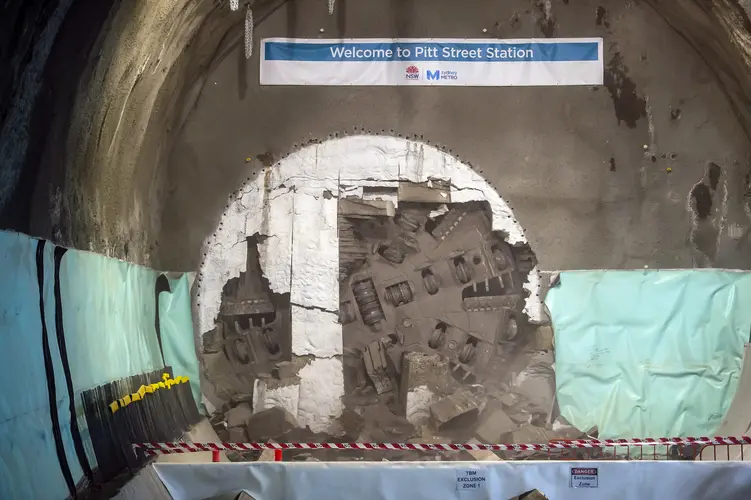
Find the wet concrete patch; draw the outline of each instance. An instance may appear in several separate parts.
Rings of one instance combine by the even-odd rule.
[[[691,196],[694,202],[695,209],[694,210],[698,219],[705,219],[710,215],[712,206],[712,198],[709,187],[701,182],[693,188],[691,192]]]
[[[721,175],[722,171],[720,166],[715,163],[710,162],[708,166],[708,178],[710,185],[710,187],[713,191],[717,189],[718,185]]]
[[[692,188],[689,194],[688,204],[692,215],[690,234],[689,238],[692,246],[694,265],[698,267],[711,267],[715,265],[719,250],[719,240],[727,209],[727,188],[720,185],[723,170],[721,166],[713,162],[708,162],[703,177]]]
[[[606,66],[604,77],[604,84],[612,97],[616,117],[619,124],[624,122],[628,128],[636,128],[636,122],[641,118],[646,117],[646,100],[638,95],[636,85],[632,79],[628,76],[629,72],[629,68],[624,65],[623,57],[614,45],[611,49],[612,54]]]
[[[610,23],[608,15],[608,11],[601,5],[596,8],[596,17],[595,22],[597,26],[603,26],[609,29],[610,27]]]
[[[551,0],[539,0],[535,2],[535,7],[537,11],[537,26],[547,39],[555,36],[556,28],[556,22],[555,18],[552,14]]]

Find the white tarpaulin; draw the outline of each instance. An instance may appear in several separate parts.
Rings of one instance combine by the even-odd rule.
[[[744,462],[627,461],[508,461],[502,462],[294,462],[217,463],[197,464],[158,463],[153,466],[174,500],[201,500],[232,497],[223,495],[244,490],[257,500],[357,499],[362,500],[506,500],[536,488],[552,500],[626,500],[657,499],[706,500],[743,500],[751,498],[751,464]]]
[[[603,81],[603,51],[601,38],[499,40],[481,39],[344,39],[340,40],[284,39],[274,38],[262,40],[260,79],[261,85],[383,86],[544,86],[567,85],[600,85]]]

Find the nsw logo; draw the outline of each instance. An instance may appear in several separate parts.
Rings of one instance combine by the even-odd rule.
[[[405,78],[408,80],[419,80],[420,76],[420,71],[418,67],[414,65],[411,65],[406,68],[406,73]]]
[[[432,71],[427,69],[426,74],[426,79],[430,81],[447,80],[458,80],[458,75],[456,71],[442,70],[436,70]]]

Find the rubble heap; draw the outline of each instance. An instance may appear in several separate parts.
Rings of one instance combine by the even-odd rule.
[[[346,405],[355,414],[364,417],[386,412],[409,423],[398,437],[415,442],[464,441],[475,439],[487,443],[510,442],[544,442],[560,434],[552,430],[555,419],[552,330],[547,326],[529,325],[523,312],[526,295],[523,285],[537,261],[528,246],[510,246],[501,235],[492,231],[491,218],[483,203],[452,204],[402,202],[404,193],[400,192],[398,210],[389,200],[340,200],[340,228],[346,231],[340,251],[340,321],[343,326]],[[387,437],[381,421],[365,426],[356,438],[377,441]]]
[[[226,358],[235,373],[247,377],[213,419],[221,438],[233,441],[303,441],[330,440],[380,442],[542,442],[561,437],[580,437],[582,432],[556,420],[551,327],[530,325],[524,313],[525,279],[537,261],[527,246],[510,246],[500,234],[493,232],[487,208],[481,203],[452,204],[400,202],[398,210],[392,201],[342,198],[339,202],[340,279],[340,321],[342,325],[345,409],[330,434],[318,435],[300,426],[292,414],[278,406],[254,408],[253,381],[263,381],[255,387],[278,390],[299,383],[297,374],[310,360],[290,354],[289,298],[271,293],[261,277],[256,241],[249,237],[246,272],[226,285],[216,329],[204,337],[204,353]],[[478,459],[470,453],[323,451],[291,453],[289,459],[411,459]],[[254,459],[258,454],[247,454],[237,459]],[[486,452],[483,460],[497,456]]]

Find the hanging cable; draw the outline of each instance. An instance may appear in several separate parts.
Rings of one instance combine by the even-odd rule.
[[[230,9],[233,11],[237,11],[239,8],[239,0],[230,0]]]
[[[335,4],[335,0],[328,0],[328,11],[329,15],[333,15],[334,11]]]
[[[252,10],[250,5],[247,6],[245,21],[245,54],[247,60],[252,56],[253,44],[253,15]]]

